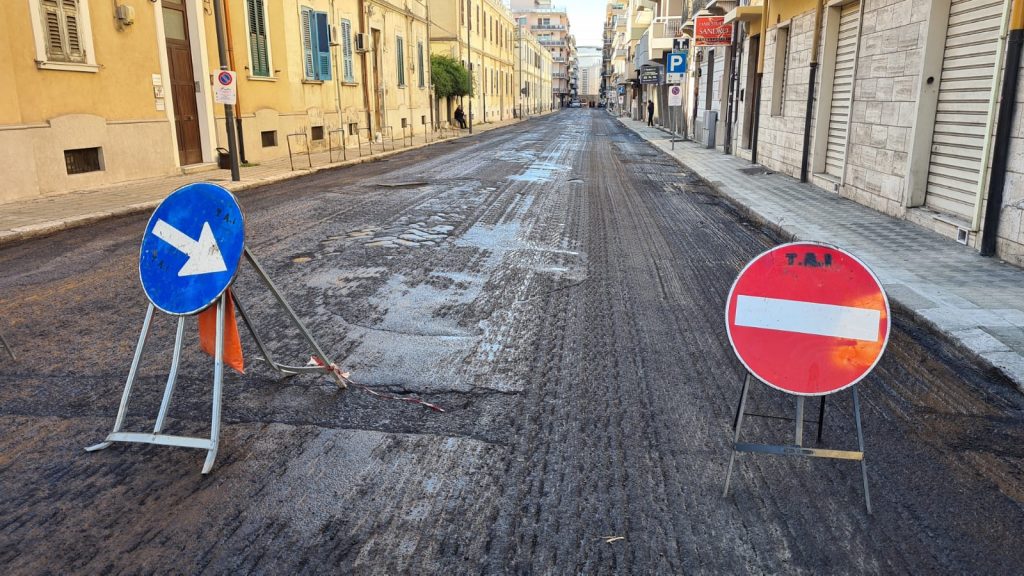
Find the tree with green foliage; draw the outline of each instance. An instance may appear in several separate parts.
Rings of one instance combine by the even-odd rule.
[[[433,54],[431,58],[431,77],[434,84],[436,98],[447,98],[467,96],[472,96],[472,85],[469,72],[460,62],[448,56]]]

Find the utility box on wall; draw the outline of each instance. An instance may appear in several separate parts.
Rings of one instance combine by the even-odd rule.
[[[701,136],[702,142],[706,148],[711,149],[715,148],[716,144],[717,120],[718,112],[713,110],[708,110],[704,112],[704,119]]]

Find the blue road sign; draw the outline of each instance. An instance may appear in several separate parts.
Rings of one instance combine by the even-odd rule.
[[[180,188],[167,197],[156,209],[150,219],[141,245],[139,269],[142,284],[148,298],[159,309],[172,315],[190,315],[201,311],[216,301],[234,279],[244,248],[244,219],[235,197],[222,187],[206,183],[195,183]]]
[[[669,54],[667,62],[667,73],[674,74],[685,74],[687,71],[688,52],[674,52]]]

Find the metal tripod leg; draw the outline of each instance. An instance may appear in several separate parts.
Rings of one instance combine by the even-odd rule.
[[[820,443],[822,439],[823,424],[824,420],[825,408],[825,402],[826,396],[820,396],[820,405],[818,419],[817,442]]]
[[[855,385],[852,389],[855,417],[858,439],[859,450],[863,454],[865,450],[862,427],[860,404],[858,392]],[[862,456],[861,463],[864,491],[865,503],[868,514],[872,514],[872,509],[868,481],[866,462],[866,458]]]
[[[795,438],[795,446],[802,446],[803,442],[804,412],[804,402],[805,398],[802,396],[798,396],[797,399],[795,425],[796,423]]]
[[[748,386],[750,381],[750,375],[751,374],[747,373],[742,386],[740,404],[738,405],[732,426],[732,429],[735,430],[739,419],[742,408],[742,398],[746,395]]]
[[[164,421],[168,410],[170,401],[174,390],[183,342],[185,317],[181,316],[178,321],[175,344],[172,358],[172,362],[164,394],[154,428],[154,434],[160,434],[163,428]]]
[[[212,468],[217,455],[219,440],[219,433],[221,414],[221,401],[224,364],[223,360],[224,344],[224,321],[227,296],[222,295],[218,301],[217,308],[215,351],[214,378],[212,401],[212,412],[210,442],[210,447],[201,474],[208,474]]]
[[[734,439],[734,444],[729,463],[724,488],[723,497],[727,497],[728,495],[736,454],[735,445],[739,441],[749,387],[750,375],[749,372],[745,379],[736,420]]]
[[[298,317],[269,277],[250,251],[246,247],[244,254],[259,276],[269,289],[277,301],[286,311],[293,322],[310,345],[316,352],[324,363],[330,365],[331,361]],[[332,371],[331,374],[340,388],[346,389],[347,385],[341,376]]]
[[[17,359],[12,349],[7,342],[0,332],[0,347],[1,345],[13,361]]]
[[[126,416],[128,402],[149,332],[155,307],[151,302],[148,307],[143,325],[123,393],[118,412],[113,429],[111,433],[112,435],[120,431]],[[92,446],[87,447],[85,450],[90,452],[105,449],[111,445],[108,435],[108,440]]]
[[[286,377],[294,376],[297,373],[284,368],[273,359],[269,351],[258,334],[253,324],[240,301],[237,294],[232,293],[233,301],[238,312],[253,338],[259,350],[268,364],[275,370]]]

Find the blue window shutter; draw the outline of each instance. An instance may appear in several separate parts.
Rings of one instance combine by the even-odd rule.
[[[317,78],[320,80],[331,80],[330,35],[328,19],[326,13],[316,11],[315,16],[317,43]]]
[[[301,27],[303,48],[304,76],[308,79],[316,79],[315,61],[313,53],[313,49],[315,37],[315,28],[312,22],[312,11],[304,7],[301,11]]]

